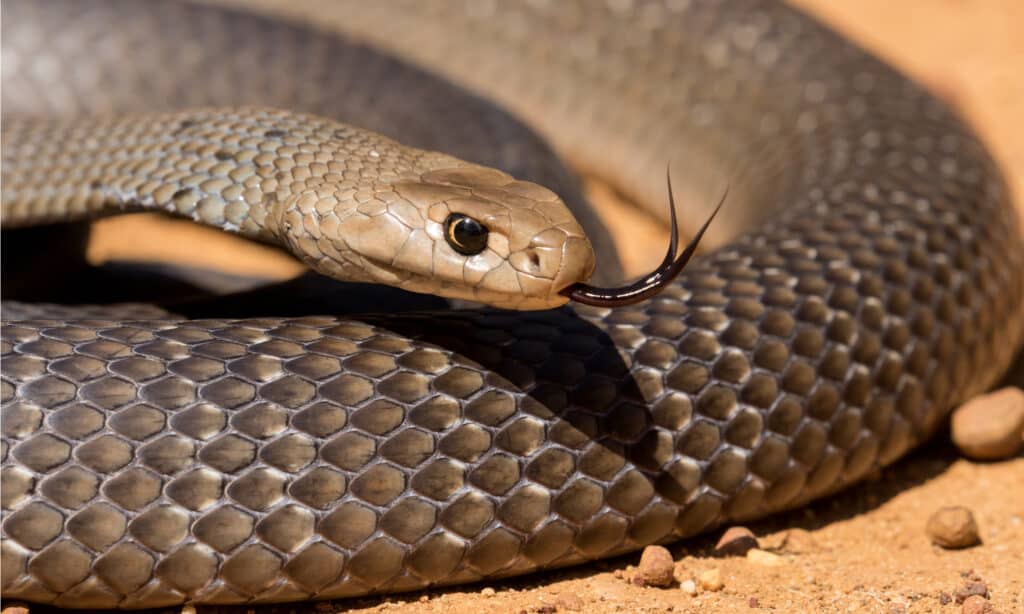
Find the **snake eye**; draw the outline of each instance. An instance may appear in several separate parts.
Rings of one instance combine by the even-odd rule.
[[[463,214],[454,213],[449,215],[445,221],[445,236],[448,243],[456,252],[467,256],[479,254],[486,248],[489,232],[486,227],[476,220]]]

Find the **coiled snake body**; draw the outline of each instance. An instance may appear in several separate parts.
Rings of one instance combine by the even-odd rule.
[[[730,182],[730,203],[711,231],[719,241],[770,212],[772,217],[695,262],[660,297],[622,309],[570,307],[538,312],[470,310],[341,318],[325,316],[239,320],[105,319],[101,308],[87,319],[5,321],[3,333],[3,595],[73,607],[143,607],[184,602],[237,603],[340,597],[507,576],[619,553],[792,507],[850,484],[927,438],[951,407],[991,384],[1008,363],[1024,332],[1024,253],[1016,217],[1000,175],[977,138],[939,101],[841,38],[787,7],[767,1],[666,2],[440,2],[326,3],[323,16],[337,28],[440,73],[511,108],[541,132],[563,156],[641,202],[657,208],[669,159],[694,223],[714,204],[709,168]],[[549,190],[440,155],[409,149],[319,116],[357,123],[546,185],[580,212],[575,186],[543,145],[484,102],[333,34],[207,7],[108,0],[96,2],[4,2],[4,224],[22,225],[89,216],[111,208],[159,207],[296,249],[313,267],[521,308],[561,303],[555,291],[593,269],[582,233]],[[402,204],[424,199],[448,207],[425,214],[407,258],[372,252],[393,239],[333,243],[328,232],[358,219],[320,205],[332,199],[371,217],[415,218]],[[443,238],[429,232],[460,207],[489,207],[494,261],[476,273],[447,269]],[[305,202],[288,185],[314,186],[332,172],[345,186]],[[53,129],[26,116],[105,115]],[[473,281],[473,290],[452,290],[451,275]],[[511,279],[523,293],[511,298],[501,287]],[[393,230],[353,226],[370,238]],[[267,109],[287,106],[312,117]]]

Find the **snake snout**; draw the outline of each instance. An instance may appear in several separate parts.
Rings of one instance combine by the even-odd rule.
[[[595,267],[595,255],[589,240],[580,232],[567,231],[559,227],[551,227],[532,237],[525,246],[509,254],[508,261],[517,274],[519,285],[526,294],[536,297],[554,298],[554,302],[551,307],[565,302],[559,293],[565,287],[589,279]]]
[[[562,265],[555,275],[552,285],[553,291],[557,293],[572,284],[584,282],[589,279],[595,270],[596,262],[595,255],[590,241],[584,238],[571,236],[567,238],[562,247]]]

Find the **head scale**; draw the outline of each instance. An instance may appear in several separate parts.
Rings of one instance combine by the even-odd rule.
[[[388,284],[412,291],[470,300],[508,309],[545,309],[565,304],[569,299],[560,291],[589,278],[595,267],[594,250],[581,227],[558,196],[539,185],[514,179],[503,172],[446,158],[452,165],[423,172],[417,177],[398,176],[374,186],[374,191],[355,192],[348,203],[331,194],[328,198],[337,205],[324,206],[324,198],[296,195],[280,211],[285,242],[314,269],[333,278]]]

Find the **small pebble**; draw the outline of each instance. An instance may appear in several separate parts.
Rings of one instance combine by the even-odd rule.
[[[986,583],[979,581],[968,581],[960,588],[955,593],[955,599],[958,604],[963,603],[969,598],[973,596],[979,596],[985,599],[989,598],[989,593]]]
[[[759,543],[754,535],[748,528],[740,526],[734,526],[726,530],[722,535],[715,547],[715,553],[721,556],[741,556],[745,554],[750,550],[759,547]]]
[[[945,605],[949,604],[953,600],[951,596],[947,593],[943,591],[939,594],[938,598],[940,605]]]
[[[558,597],[556,604],[560,610],[571,611],[581,611],[585,608],[582,600],[579,596],[572,594],[566,594]]]
[[[773,553],[758,549],[752,549],[747,552],[746,555],[747,560],[751,563],[762,566],[771,567],[778,566],[785,562],[781,556]]]
[[[818,550],[819,547],[814,537],[809,531],[802,529],[790,529],[784,536],[779,548],[783,552],[795,554],[806,554]]]
[[[491,587],[486,587],[481,590],[481,595],[485,597],[490,597],[495,595],[496,593],[495,589]]]
[[[724,587],[724,583],[721,578],[721,573],[718,568],[714,568],[701,573],[699,578],[700,586],[704,589],[710,591],[716,591],[720,590]]]
[[[760,606],[759,599],[756,597],[750,597],[748,601],[748,606],[751,608],[759,608]]]
[[[955,549],[970,547],[980,543],[979,531],[971,510],[961,506],[943,507],[931,515],[926,525],[926,531],[932,542],[944,548]]]
[[[990,603],[985,598],[978,595],[969,596],[963,603],[962,608],[962,614],[990,614],[993,609]]]
[[[28,607],[22,606],[11,606],[9,607],[5,607],[0,614],[29,614],[29,610]]]
[[[957,409],[953,414],[951,421],[951,432],[953,441],[966,456],[981,460],[998,460],[1013,457],[1024,444],[1024,391],[1016,387],[1007,387],[997,391],[972,399]]]
[[[674,562],[671,555],[667,549],[661,546],[647,546],[643,551],[634,580],[635,584],[643,586],[669,587],[673,582]]]
[[[697,595],[698,591],[696,583],[692,579],[688,579],[680,583],[680,589],[688,595],[693,596]]]
[[[548,604],[550,605],[537,606],[534,611],[538,614],[555,614],[557,611],[557,606]]]

